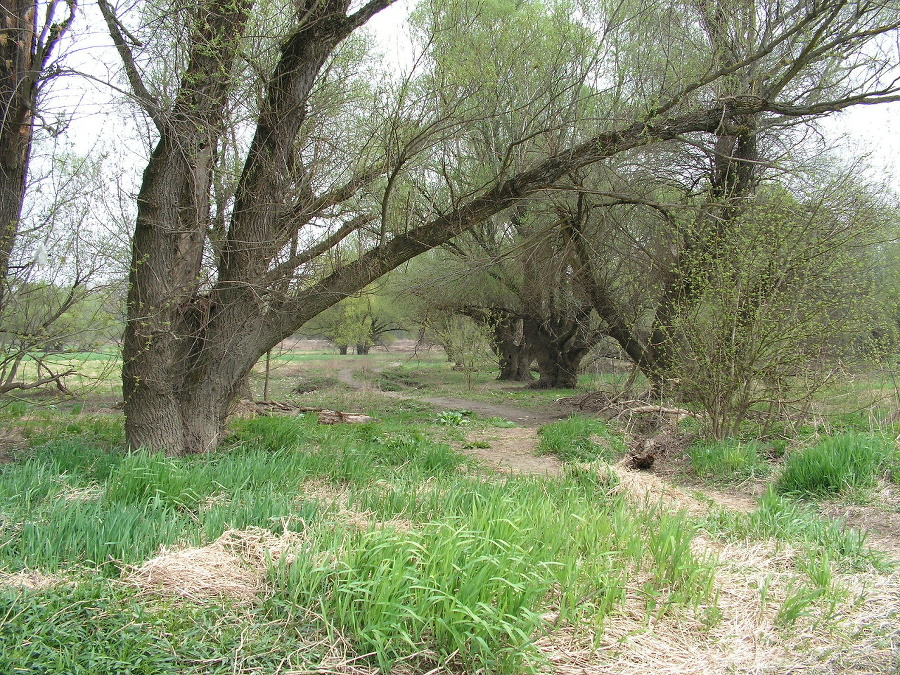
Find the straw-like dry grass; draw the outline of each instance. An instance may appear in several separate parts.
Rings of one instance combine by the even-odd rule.
[[[228,530],[212,543],[203,547],[161,551],[159,555],[126,573],[123,580],[145,592],[159,593],[194,600],[213,598],[228,598],[243,602],[252,602],[265,592],[264,577],[270,561],[285,555],[300,539],[300,535],[290,532],[278,535],[258,527],[245,530]]]

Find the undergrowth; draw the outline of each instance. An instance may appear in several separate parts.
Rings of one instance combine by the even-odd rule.
[[[761,455],[759,443],[754,442],[742,442],[734,439],[697,441],[687,449],[692,468],[699,477],[724,482],[738,482],[767,475],[769,471],[769,465]]]
[[[886,556],[868,546],[866,534],[860,530],[847,527],[843,521],[820,517],[810,506],[798,502],[770,488],[759,498],[756,510],[746,514],[726,509],[713,509],[704,521],[704,528],[718,536],[728,539],[775,540],[808,549],[815,555],[826,556],[845,569],[859,571],[878,570],[883,571],[891,569],[892,565]]]
[[[544,454],[553,454],[566,462],[588,462],[598,459],[611,462],[627,450],[621,436],[611,432],[601,419],[574,415],[564,420],[544,425],[539,431],[540,441],[537,452]]]
[[[275,662],[310,670],[323,655],[302,645],[326,645],[335,637],[386,673],[400,663],[465,672],[521,673],[542,667],[533,641],[560,626],[591,625],[599,631],[624,600],[627,587],[639,586],[650,617],[674,612],[703,613],[713,604],[713,564],[690,551],[695,528],[683,515],[634,507],[615,491],[615,478],[603,464],[581,464],[555,480],[482,474],[462,456],[413,428],[397,422],[326,427],[309,418],[259,418],[240,422],[222,453],[173,460],[153,453],[116,454],[71,440],[35,448],[27,460],[3,467],[0,477],[0,568],[9,571],[36,569],[68,579],[45,591],[1,588],[0,672],[16,672],[6,665],[26,663],[40,673],[167,673],[276,672]],[[271,563],[269,596],[251,609],[216,602],[177,606],[135,593],[108,580],[154,556],[162,546],[206,545],[228,529],[254,526],[278,533],[288,529],[303,533],[301,549]],[[342,496],[338,502],[320,501],[308,486],[325,483]],[[553,607],[554,623],[544,619]]]
[[[872,488],[875,484],[877,476],[889,467],[894,454],[894,442],[890,439],[870,434],[849,433],[836,436],[823,438],[813,445],[788,455],[785,461],[784,469],[776,484],[778,491],[785,494],[817,497],[846,492],[860,491]]]

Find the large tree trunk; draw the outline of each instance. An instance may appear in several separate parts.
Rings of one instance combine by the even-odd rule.
[[[489,332],[491,337],[490,342],[491,349],[498,358],[499,372],[498,381],[532,382],[531,365],[534,360],[530,345],[525,335],[524,320],[508,310],[501,307],[489,307],[467,306],[460,310],[462,314],[466,315]]]
[[[172,455],[213,450],[219,439],[218,429],[232,400],[224,400],[222,390],[234,391],[250,369],[236,374],[235,380],[206,391],[188,384],[198,352],[204,348],[203,335],[212,310],[210,302],[196,295],[206,233],[209,224],[210,188],[214,167],[214,154],[222,128],[232,65],[248,16],[250,2],[212,2],[201,4],[188,65],[172,110],[166,117],[155,116],[160,137],[145,170],[139,196],[127,301],[127,319],[123,345],[123,386],[126,441],[130,447],[161,449]]]
[[[581,320],[587,317],[580,316],[573,319],[526,320],[525,324],[526,335],[539,368],[539,379],[530,386],[537,389],[562,388],[577,388],[581,362],[596,342],[596,336],[589,334]]]

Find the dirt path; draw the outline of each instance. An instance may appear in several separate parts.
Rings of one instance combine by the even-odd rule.
[[[398,399],[420,401],[444,410],[469,410],[483,418],[498,417],[508,420],[522,427],[537,428],[547,423],[563,419],[569,415],[564,409],[530,410],[464,398],[420,396],[414,393],[381,390],[370,383],[356,379],[351,369],[341,369],[337,374],[338,380],[359,391],[375,391],[386,397]]]
[[[500,417],[515,423],[517,427],[484,429],[468,434],[469,445],[488,445],[461,449],[465,453],[488,467],[507,474],[562,475],[562,464],[555,456],[540,456],[535,453],[539,443],[538,428],[544,424],[565,418],[569,412],[562,409],[529,410],[463,398],[420,396],[406,392],[381,391],[370,383],[356,379],[352,370],[344,368],[338,372],[338,380],[358,390],[373,391],[391,398],[421,401],[445,410],[471,410],[481,417]],[[637,502],[662,503],[668,507],[698,515],[704,514],[712,507],[722,507],[747,514],[756,508],[756,500],[750,495],[719,491],[706,486],[679,486],[670,481],[664,473],[633,470],[624,461],[612,467],[619,478],[623,490]],[[868,532],[870,544],[900,561],[900,513],[873,506],[830,504],[821,508],[824,516],[845,519],[848,526]]]

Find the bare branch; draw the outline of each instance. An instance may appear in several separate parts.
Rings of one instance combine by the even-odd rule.
[[[158,131],[162,132],[166,123],[161,107],[157,99],[150,92],[144,83],[130,48],[124,38],[127,33],[106,0],[98,0],[98,5],[105,20],[111,37],[121,59],[134,96],[154,123]]]

